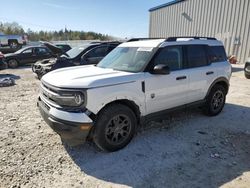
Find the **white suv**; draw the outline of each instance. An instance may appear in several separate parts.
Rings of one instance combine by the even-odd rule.
[[[159,117],[163,114],[178,107],[186,107],[190,105],[201,105],[205,113],[211,116],[219,114],[223,108],[229,87],[229,81],[231,74],[231,66],[227,60],[225,51],[222,43],[214,38],[201,37],[190,37],[180,38],[173,37],[166,39],[135,39],[120,45],[109,54],[96,66],[92,65],[60,69],[49,73],[42,78],[41,91],[38,102],[39,109],[46,122],[60,135],[63,140],[72,145],[84,142],[87,138],[92,139],[102,150],[111,151],[115,151],[124,147],[129,143],[139,127],[144,125],[145,122]]]

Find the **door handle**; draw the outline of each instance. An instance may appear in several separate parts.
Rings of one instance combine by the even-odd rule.
[[[179,76],[181,77],[177,77],[176,80],[182,80],[188,78],[185,76]]]
[[[212,71],[208,71],[210,72],[206,72],[206,75],[210,75],[215,73]]]

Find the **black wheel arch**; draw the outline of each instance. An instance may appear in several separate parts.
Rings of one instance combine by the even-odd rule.
[[[210,86],[208,90],[205,98],[207,98],[207,97],[209,94],[212,88],[216,85],[220,85],[224,87],[227,95],[229,88],[230,85],[228,79],[224,78],[226,77],[221,77],[219,78],[218,78],[215,80],[213,82]]]
[[[136,117],[138,125],[139,125],[140,121],[140,119],[141,113],[138,105],[134,102],[130,100],[126,99],[118,99],[120,100],[116,100],[109,103],[104,106],[98,113],[100,113],[101,110],[111,105],[117,104],[121,104],[130,108],[134,113]]]

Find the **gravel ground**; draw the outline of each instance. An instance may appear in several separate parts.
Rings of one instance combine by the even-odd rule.
[[[166,116],[166,120],[156,123],[152,123],[153,127],[139,133],[126,148],[114,153],[105,153],[100,151],[91,143],[86,143],[85,145],[71,148],[62,144],[59,136],[53,132],[41,118],[36,105],[36,101],[39,90],[39,81],[34,78],[30,68],[25,68],[13,70],[5,70],[0,72],[2,74],[8,73],[16,76],[16,86],[0,88],[0,187],[119,187],[193,187],[223,187],[232,188],[239,187],[246,188],[250,186],[250,81],[244,78],[242,66],[235,66],[226,105],[221,114],[215,117],[206,117],[198,109],[188,109]]]

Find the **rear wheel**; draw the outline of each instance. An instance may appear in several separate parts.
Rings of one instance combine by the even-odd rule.
[[[124,105],[118,104],[113,104],[103,109],[98,116],[95,124],[95,128],[93,138],[94,141],[99,148],[103,150],[112,152],[121,149],[127,145],[130,142],[134,135],[137,122],[136,119],[134,112],[128,107]]]
[[[213,116],[218,115],[222,110],[225,104],[226,96],[226,91],[224,87],[220,85],[215,85],[211,90],[208,96],[207,95],[206,104],[204,106],[204,112],[206,115]]]
[[[15,59],[10,59],[8,62],[8,67],[13,68],[19,67],[18,66],[18,61]]]

